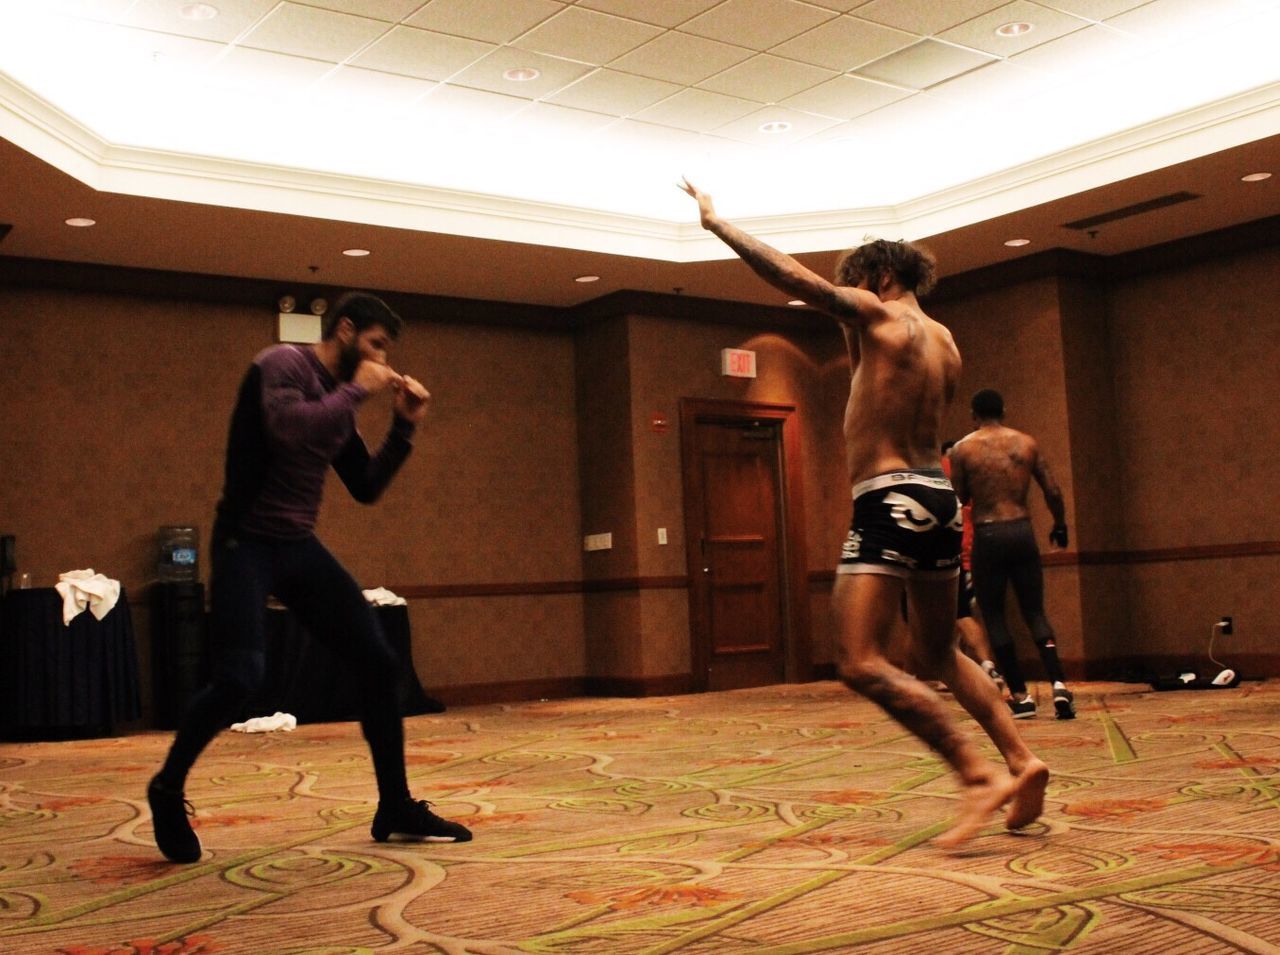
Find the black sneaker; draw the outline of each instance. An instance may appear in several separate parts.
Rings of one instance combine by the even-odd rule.
[[[1076,717],[1073,700],[1073,694],[1068,688],[1054,688],[1053,695],[1053,702],[1058,720],[1070,720]]]
[[[406,796],[403,800],[390,803],[380,802],[371,826],[371,835],[375,841],[384,842],[394,838],[409,841],[436,842],[466,842],[472,839],[472,833],[461,824],[441,818],[429,810],[430,803]]]
[[[166,858],[175,863],[193,863],[199,860],[202,852],[200,843],[187,818],[195,816],[194,809],[186,799],[182,790],[173,790],[162,784],[157,776],[150,781],[147,790],[147,797],[153,819],[154,838],[159,849]]]
[[[1008,703],[1014,719],[1023,719],[1034,718],[1036,711],[1036,703],[1029,695],[1022,700],[1012,699]]]

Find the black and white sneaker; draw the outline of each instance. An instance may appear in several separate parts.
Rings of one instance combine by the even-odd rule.
[[[466,842],[472,839],[472,833],[461,824],[441,818],[429,810],[430,803],[405,796],[402,800],[393,802],[380,802],[371,827],[371,835],[375,841],[386,842],[392,839],[425,842]]]
[[[1029,694],[1021,700],[1011,699],[1008,703],[1014,719],[1026,719],[1033,718],[1036,713],[1036,704],[1033,698]]]
[[[983,662],[982,666],[984,671],[996,686],[999,693],[1003,696],[1007,694],[1007,688],[1005,680],[993,664]]]
[[[1065,687],[1059,688],[1055,687],[1053,691],[1053,701],[1057,719],[1062,720],[1070,720],[1076,718],[1072,692]]]
[[[177,863],[194,863],[200,859],[202,851],[200,842],[189,822],[189,818],[195,815],[193,806],[185,799],[184,791],[167,788],[156,776],[149,782],[147,796],[152,815],[155,841],[162,854],[171,861]]]

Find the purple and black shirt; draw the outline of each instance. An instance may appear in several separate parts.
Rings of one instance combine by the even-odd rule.
[[[271,540],[294,540],[310,536],[316,522],[328,468],[331,464],[355,499],[366,504],[378,499],[412,449],[413,424],[397,415],[381,448],[372,457],[356,428],[355,413],[368,391],[352,382],[337,383],[310,347],[282,344],[268,348],[256,356],[241,385],[230,424],[223,495],[218,504],[214,540],[240,535]]]

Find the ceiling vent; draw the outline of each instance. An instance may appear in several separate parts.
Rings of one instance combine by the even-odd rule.
[[[1200,194],[1181,191],[1123,207],[1117,209],[1064,224],[1064,227],[1076,230],[1087,230],[1098,226],[1174,205],[1201,198]]]

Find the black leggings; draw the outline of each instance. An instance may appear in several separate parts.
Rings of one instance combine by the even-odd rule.
[[[1016,694],[1025,694],[1026,686],[1019,667],[1005,613],[1005,597],[1008,585],[1012,584],[1022,615],[1036,645],[1049,679],[1066,682],[1056,650],[1055,636],[1044,612],[1044,590],[1040,556],[1030,519],[1017,520],[975,525],[972,555],[972,570],[977,601],[992,645],[1010,690]]]
[[[212,682],[194,698],[180,726],[160,775],[167,785],[180,789],[192,765],[209,742],[232,722],[246,702],[261,686],[265,676],[265,609],[268,596],[273,596],[290,609],[315,639],[322,640],[341,657],[359,691],[362,730],[372,755],[380,798],[397,799],[408,793],[404,761],[404,737],[395,688],[401,662],[383,635],[374,612],[353,578],[314,536],[295,541],[228,539],[214,541],[211,587],[211,632],[213,664]]]

